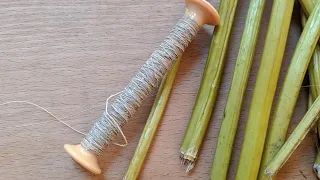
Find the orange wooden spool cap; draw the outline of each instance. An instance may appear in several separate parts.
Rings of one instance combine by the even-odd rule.
[[[83,148],[81,144],[75,145],[66,144],[65,143],[64,148],[71,157],[81,165],[85,168],[91,172],[95,174],[100,174],[101,172],[101,170],[98,164],[96,155],[93,153]]]
[[[218,25],[220,21],[220,17],[218,13],[214,7],[208,2],[205,0],[185,0],[185,3],[187,7],[188,11],[188,12],[193,13],[196,15],[194,19],[198,24],[199,26],[203,26],[204,24],[213,25]]]

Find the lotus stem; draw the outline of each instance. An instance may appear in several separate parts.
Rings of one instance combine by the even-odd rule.
[[[274,176],[285,163],[289,158],[294,151],[299,145],[307,134],[312,128],[314,124],[318,119],[320,115],[320,95],[314,102],[313,104],[307,112],[306,114],[298,125],[285,143],[275,157],[267,167],[265,170],[266,174],[271,177]]]
[[[181,59],[181,57],[179,57],[169,71],[162,81],[149,116],[143,131],[135,152],[131,160],[127,171],[123,179],[126,180],[133,180],[137,179],[151,143],[161,118],[166,106],[174,81]]]
[[[230,89],[227,101],[224,112],[224,116],[222,120],[222,123],[219,134],[216,151],[214,157],[211,175],[211,180],[223,179],[227,179],[227,173],[232,152],[234,140],[236,134],[241,107],[251,67],[252,61],[259,32],[261,20],[265,4],[265,0],[251,0],[248,11],[246,21],[245,27],[243,32],[240,46],[237,57],[236,64]]]
[[[237,171],[236,176],[236,180],[246,180],[257,179],[263,147],[267,129],[269,117],[277,83],[286,43],[294,4],[294,0],[274,0],[273,6],[264,48],[262,57],[252,98],[249,113],[244,139]]]
[[[213,110],[214,103],[216,99],[224,64],[228,44],[238,0],[221,0],[219,8],[220,20],[220,24],[215,27],[209,52],[199,91],[197,97],[191,117],[184,137],[180,148],[181,160],[183,163],[187,165],[187,172],[193,168],[201,145]]]
[[[309,17],[309,16],[312,12],[314,8],[319,1],[320,0],[299,0],[300,3],[303,9],[306,16]]]
[[[318,44],[313,54],[311,61],[309,65],[308,70],[310,85],[308,107],[310,108],[312,104],[314,99],[315,99],[319,96],[320,92],[320,48],[319,44]],[[319,145],[320,139],[319,135],[320,125],[320,121],[318,120],[317,124],[315,127],[315,131],[317,135],[317,139],[316,146],[317,147],[316,152],[316,156],[315,161],[313,167],[313,169],[318,178],[320,179],[320,158]],[[303,12],[308,10],[301,10],[301,18],[302,26],[304,27],[306,23],[307,19],[307,15]],[[311,9],[311,6],[306,6],[306,4],[304,9],[310,9],[313,10],[313,5]],[[308,7],[310,8],[305,8]]]
[[[274,176],[275,174],[282,166],[293,151],[302,140],[307,132],[310,124],[314,122],[313,116],[305,118],[298,125],[296,133],[287,140],[291,143],[299,143],[293,146],[293,144],[287,145],[287,141],[283,147],[282,146],[284,143],[291,118],[304,77],[318,40],[320,35],[320,1],[315,7],[306,23],[296,48],[286,75],[275,111],[268,136],[267,142],[265,146],[264,156],[265,164],[269,164],[265,172],[270,176]],[[309,111],[312,111],[313,104]],[[304,128],[302,132],[300,128]],[[290,138],[297,138],[296,140]],[[315,100],[314,104],[316,104]]]

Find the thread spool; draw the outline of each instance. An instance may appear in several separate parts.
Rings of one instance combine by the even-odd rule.
[[[120,94],[111,106],[110,110],[106,109],[101,118],[95,123],[90,131],[83,140],[81,144],[75,145],[66,144],[64,147],[68,154],[77,162],[94,174],[100,174],[101,170],[98,164],[97,157],[112,140],[112,137],[122,132],[120,128],[124,125],[129,118],[134,114],[136,110],[153,89],[157,87],[163,77],[174,62],[183,52],[196,35],[197,33],[204,24],[213,25],[217,25],[220,19],[218,14],[214,7],[211,4],[204,0],[185,0],[187,10],[183,18],[175,26],[168,37],[163,41],[159,47],[151,56],[138,73],[132,79],[128,85]]]

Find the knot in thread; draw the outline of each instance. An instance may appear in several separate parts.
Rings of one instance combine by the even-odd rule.
[[[104,148],[111,143],[115,136],[122,132],[120,128],[122,127],[136,111],[141,104],[147,97],[160,83],[162,79],[174,62],[183,52],[196,35],[200,28],[198,24],[189,15],[185,15],[175,26],[168,36],[152,54],[142,67],[131,80],[127,86],[121,92],[111,105],[102,115],[100,119],[95,123],[90,131],[82,141],[81,143],[84,148],[93,152],[98,155],[102,153]]]

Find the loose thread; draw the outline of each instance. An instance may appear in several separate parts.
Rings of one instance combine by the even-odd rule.
[[[34,106],[39,109],[45,112],[51,116],[58,121],[74,131],[80,134],[85,136],[86,134],[78,130],[70,125],[61,119],[66,119],[74,116],[80,113],[82,113],[90,110],[96,107],[101,107],[99,106],[95,106],[91,108],[89,108],[76,114],[73,114],[69,116],[62,118],[60,118],[55,115],[47,109],[35,103],[28,101],[23,101],[19,100],[21,101],[10,101],[0,104],[0,106],[3,106],[14,103],[21,103],[28,104]],[[118,146],[123,147],[127,146],[128,142],[126,137],[118,124],[109,114],[108,112],[108,108],[109,100],[114,97],[120,94],[122,92],[118,92],[118,93],[112,95],[107,98],[105,106],[105,115],[110,116],[112,123],[118,130],[121,134],[125,142],[125,144],[113,143],[113,144]],[[33,125],[46,124],[44,123],[53,122],[51,121],[47,121],[45,122],[28,124],[28,125],[15,126],[15,128],[20,127],[25,127]]]
[[[23,103],[27,104],[32,105],[42,110],[57,120],[61,123],[63,124],[74,131],[80,134],[85,135],[86,135],[86,134],[76,129],[67,123],[62,120],[63,119],[65,118],[59,119],[61,118],[59,118],[55,115],[45,108],[34,103],[29,101],[10,101],[0,104],[0,106],[2,106],[14,103]]]
[[[121,91],[115,94],[110,96],[106,101],[105,115],[107,115],[110,119],[112,122],[115,127],[116,125],[116,127],[121,134],[124,140],[125,140],[125,144],[123,144],[113,143],[113,144],[118,146],[123,147],[127,146],[128,142],[126,137],[123,132],[121,128],[117,122],[114,118],[112,118],[108,112],[108,105],[109,99],[118,95],[123,92]]]
[[[39,125],[40,125],[48,123],[53,121],[54,120],[50,120],[48,121],[36,123],[24,124],[19,126],[15,126],[9,127],[2,129],[0,129],[0,132],[11,128],[30,127],[28,126]],[[77,113],[74,113],[68,116],[62,118],[58,118],[61,120],[70,118],[82,113],[86,112],[95,108],[105,106],[103,105],[96,105],[98,106],[94,106],[90,108],[83,110]],[[21,101],[7,101],[9,102],[6,102],[2,104],[0,104],[0,106],[7,105],[5,104],[10,104],[15,102],[20,103]],[[35,104],[38,106],[40,106],[35,103],[30,102],[30,103],[26,103],[28,104],[33,103],[30,105]],[[46,108],[43,107],[42,108],[38,108],[42,110]],[[30,101],[23,101],[21,102],[28,102]],[[57,120],[56,117],[55,120]],[[45,110],[44,112],[46,112]],[[85,134],[84,132],[83,134]]]
[[[0,104],[0,106],[4,106],[9,104],[18,103],[23,103],[32,105],[45,112],[51,116],[56,120],[57,120],[62,123],[71,129],[78,133],[82,135],[87,135],[64,122],[63,119],[67,119],[74,116],[91,110],[98,107],[107,106],[105,105],[100,105],[94,106],[90,108],[83,110],[77,113],[74,113],[68,116],[61,118],[59,118],[47,109],[35,103],[28,101],[24,101],[21,100],[17,101],[10,101]],[[13,128],[27,127],[35,125],[40,125],[52,122],[52,120],[50,120],[48,121],[36,123],[25,124],[17,126],[8,127],[3,129],[0,129],[0,132],[8,129]],[[309,88],[315,86],[320,86],[320,85],[304,85],[306,86],[301,86],[301,88]],[[121,93],[121,92],[115,94],[110,96],[107,100]],[[221,92],[227,92],[230,90],[224,90],[222,91],[218,91]],[[251,91],[254,89],[246,89],[246,91]],[[127,145],[128,144],[125,138],[124,139]],[[115,145],[119,145],[119,144],[115,143]],[[277,87],[277,89],[279,88],[281,87]],[[73,128],[71,128],[68,126],[70,126]],[[120,129],[120,126],[119,127]],[[120,145],[121,146],[121,143]]]

